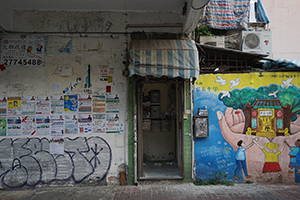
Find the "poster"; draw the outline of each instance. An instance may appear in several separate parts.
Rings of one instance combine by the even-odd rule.
[[[78,104],[78,112],[81,113],[91,113],[92,111],[92,99],[91,95],[79,95]]]
[[[21,136],[22,131],[21,128],[21,117],[11,116],[7,118],[7,136]]]
[[[21,97],[8,97],[7,100],[7,116],[21,116]]]
[[[36,133],[32,135],[50,135],[50,117],[49,115],[47,116],[36,116]]]
[[[78,124],[79,129],[79,133],[84,134],[91,134],[92,132],[92,118],[91,114],[79,114],[78,120],[79,126]]]
[[[27,136],[34,135],[36,133],[36,129],[35,116],[24,116],[22,119],[21,123],[22,133],[23,136]]]
[[[76,95],[65,95],[64,98],[64,111],[67,112],[77,112],[78,106],[78,96]]]
[[[93,116],[93,124],[92,122],[93,128],[93,133],[106,133],[106,128],[105,113],[101,113],[99,114],[95,114],[91,115]]]
[[[64,133],[64,116],[62,115],[54,115],[50,117],[51,128],[51,132],[50,135],[53,136],[53,135],[62,136]]]
[[[119,133],[119,96],[115,94],[107,94],[106,97],[106,133]]]
[[[92,101],[92,110],[93,108],[92,112],[95,113],[105,113],[105,109],[106,105],[105,102],[106,96],[104,95],[94,95]]]
[[[0,62],[2,63],[6,66],[12,65],[23,66],[43,66],[44,64],[44,46],[45,46],[43,38],[37,39],[33,39],[11,38],[3,38],[1,41],[1,57]]]
[[[108,73],[109,72],[108,65],[100,65],[99,70],[99,80],[102,81],[107,81]]]
[[[78,132],[78,120],[77,115],[65,115],[65,134],[77,134]]]
[[[36,98],[36,115],[50,115],[50,100],[48,96],[40,96]]]
[[[0,116],[6,116],[7,114],[7,101],[6,97],[4,97],[0,96]]]
[[[37,114],[35,112],[35,97],[33,96],[23,96],[21,102],[21,112],[22,116],[27,115],[33,115]]]
[[[64,110],[64,101],[63,96],[51,96],[51,102],[50,109],[51,115],[58,115],[63,114]]]
[[[6,122],[6,118],[0,117],[0,136],[6,136],[6,130],[7,126]]]
[[[59,136],[55,135],[56,136],[50,136],[50,154],[64,154],[64,138],[63,136]]]

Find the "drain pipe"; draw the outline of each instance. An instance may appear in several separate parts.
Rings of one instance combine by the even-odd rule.
[[[193,101],[193,90],[192,86],[193,88],[192,81],[194,79],[190,78],[190,85],[189,83],[190,89],[190,103],[191,115],[190,113],[191,117],[191,138],[192,142],[191,140],[192,146],[192,161],[191,165],[192,171],[191,169],[192,175],[191,173],[192,177],[192,180],[195,180],[195,173],[194,168],[195,170],[194,165],[195,165],[194,156],[194,137],[193,122],[194,122],[193,119],[194,108]]]
[[[133,113],[134,111],[133,116],[134,114],[133,119],[134,133],[133,137],[134,153],[134,183],[137,187],[138,184],[137,179],[137,102],[135,97],[137,96],[135,94],[133,99],[134,102]],[[136,87],[137,89],[136,83],[136,79],[134,82],[134,92],[136,92]]]

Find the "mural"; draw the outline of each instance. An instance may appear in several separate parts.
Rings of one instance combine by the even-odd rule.
[[[217,173],[224,172],[227,174],[226,178],[240,182],[248,180],[262,182],[268,181],[269,182],[300,182],[299,167],[300,155],[298,154],[300,143],[300,73],[294,72],[279,72],[274,73],[222,74],[201,75],[195,83],[194,94],[194,115],[197,115],[197,110],[207,107],[209,119],[209,137],[205,138],[195,138],[196,178],[205,180],[214,177]]]
[[[54,181],[63,182],[69,182],[80,183],[86,180],[98,182],[104,179],[110,169],[111,163],[111,149],[107,142],[100,137],[78,137],[73,139],[69,138],[65,138],[65,150],[63,155],[54,155],[49,153],[49,142],[48,138],[23,138],[13,139],[5,138],[0,141],[0,184],[2,187],[13,188],[19,188],[25,186],[35,186],[38,184],[46,184]]]

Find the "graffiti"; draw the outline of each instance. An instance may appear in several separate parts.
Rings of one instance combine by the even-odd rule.
[[[73,139],[69,138],[65,138],[65,150],[63,155],[56,155],[50,154],[49,147],[49,142],[48,138],[21,138],[15,139],[5,138],[0,141],[0,173],[1,183],[3,187],[12,188],[17,188],[25,186],[34,186],[38,184],[46,184],[55,181],[70,181],[76,183],[80,183],[89,178],[96,178],[98,182],[102,180],[106,177],[111,165],[111,149],[107,142],[101,137],[78,137]]]
[[[62,92],[65,93],[72,92],[77,86],[82,79],[81,77],[80,77],[75,80],[76,81],[71,82],[69,86],[65,88],[66,89]]]

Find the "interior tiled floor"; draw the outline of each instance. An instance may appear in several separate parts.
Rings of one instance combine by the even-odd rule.
[[[144,163],[143,167],[144,177],[142,178],[181,178],[179,169],[177,163],[169,162],[150,162],[148,163]]]

